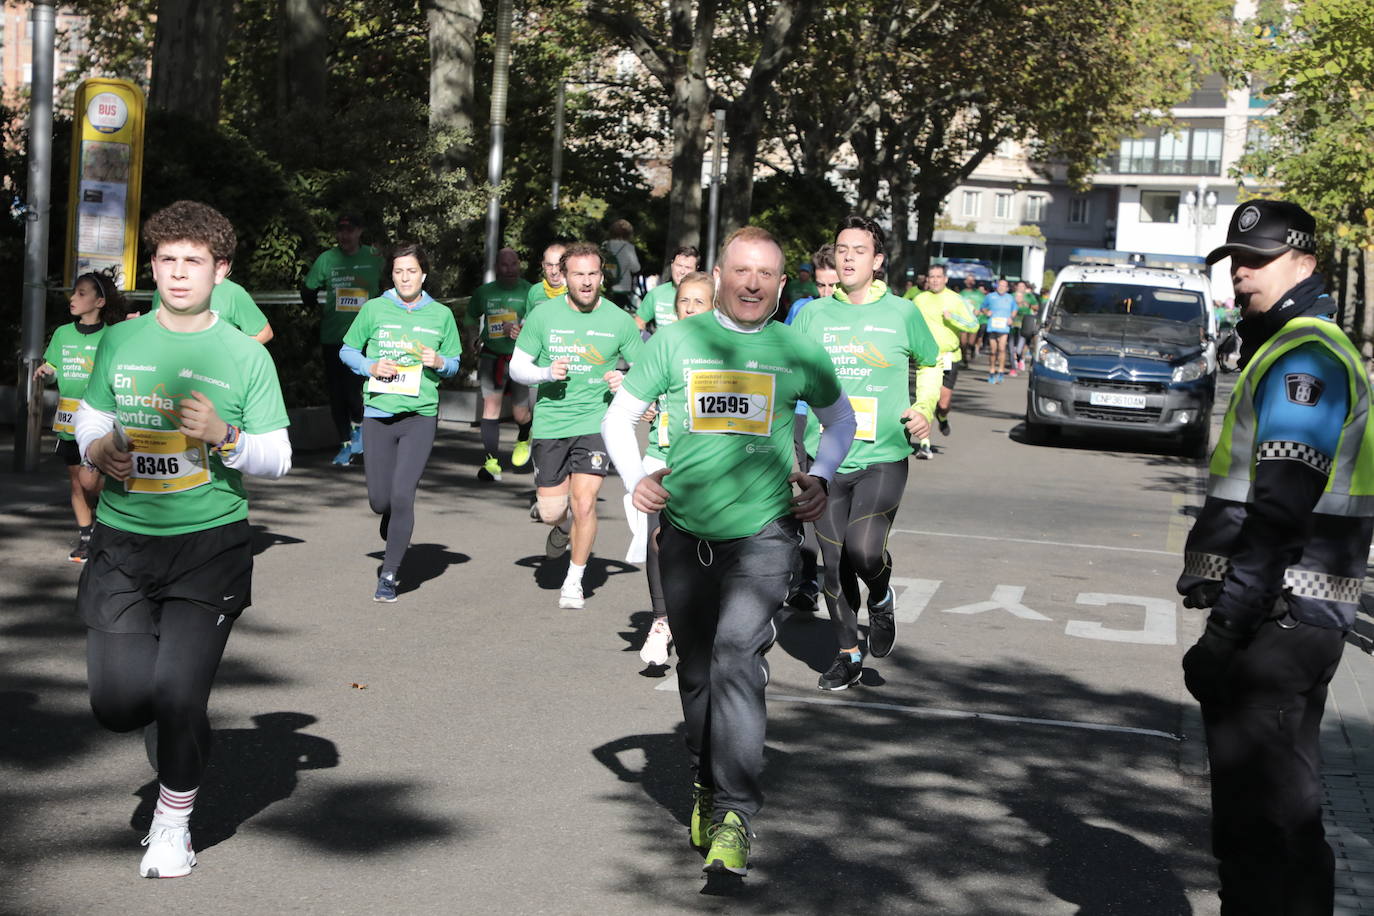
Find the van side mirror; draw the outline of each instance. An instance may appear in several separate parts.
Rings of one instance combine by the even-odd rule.
[[[1039,327],[1039,319],[1034,315],[1028,315],[1023,318],[1021,325],[1021,335],[1023,339],[1028,339],[1032,338],[1038,333]]]

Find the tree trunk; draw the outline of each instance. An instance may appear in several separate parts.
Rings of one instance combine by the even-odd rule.
[[[851,134],[850,141],[856,161],[856,179],[858,199],[855,211],[860,215],[872,217],[877,215],[879,189],[885,163],[878,145],[878,130],[876,125],[870,123],[860,127]]]
[[[475,42],[481,24],[482,10],[480,0],[422,0],[428,23],[430,53],[429,120],[431,131],[454,130],[462,132],[465,146],[471,146],[475,124]]]
[[[1358,260],[1358,281],[1355,287],[1358,291],[1359,299],[1359,313],[1361,317],[1358,345],[1368,364],[1374,359],[1374,307],[1374,249],[1360,249]]]
[[[749,223],[752,212],[752,198],[755,168],[762,130],[762,106],[755,104],[742,104],[738,99],[726,112],[726,133],[728,137],[728,161],[722,189],[720,239],[724,239],[730,232]]]
[[[929,193],[918,193],[915,200],[916,234],[908,253],[909,262],[920,272],[925,272],[930,265],[934,226],[944,198],[943,193],[937,196]]]
[[[895,169],[889,180],[889,186],[891,202],[891,232],[889,236],[887,275],[889,285],[905,283],[909,267],[916,267],[915,273],[924,272],[924,265],[912,261],[908,241],[910,214],[910,205],[913,183],[906,175],[898,175]]]
[[[218,123],[221,87],[228,39],[232,26],[233,0],[160,0],[158,6],[149,105],[155,111],[183,114],[209,124]]]
[[[281,116],[296,108],[317,111],[324,109],[326,97],[327,31],[322,9],[323,0],[283,0],[282,18],[283,28],[280,50],[282,79],[279,84],[280,94],[277,109]]]
[[[710,97],[704,72],[690,72],[674,82],[669,106],[673,148],[671,163],[671,186],[669,194],[669,214],[663,263],[669,264],[674,251],[683,246],[693,246],[703,249],[707,242],[707,233],[703,232],[701,176],[706,147]]]

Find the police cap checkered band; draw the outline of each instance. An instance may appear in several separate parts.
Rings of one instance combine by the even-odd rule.
[[[1315,251],[1315,241],[1314,237],[1311,233],[1302,231],[1297,229],[1289,229],[1287,237],[1287,243],[1291,248],[1310,253]]]
[[[1239,205],[1232,217],[1225,244],[1213,250],[1206,259],[1209,265],[1235,253],[1245,253],[1263,256],[1275,256],[1289,250],[1315,253],[1315,219],[1301,207],[1291,202],[1271,200],[1253,200]]]

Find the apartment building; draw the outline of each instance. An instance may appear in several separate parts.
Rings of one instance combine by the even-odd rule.
[[[33,25],[31,21],[32,4],[15,0],[4,0],[0,13],[0,97],[11,103],[26,96],[33,81],[32,60]],[[54,86],[61,82],[62,77],[76,69],[79,59],[86,50],[84,33],[88,18],[67,7],[58,7],[55,23],[59,41],[54,60]]]

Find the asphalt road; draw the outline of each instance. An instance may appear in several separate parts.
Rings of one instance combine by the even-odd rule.
[[[187,880],[145,882],[136,871],[156,789],[140,737],[101,731],[85,703],[83,632],[73,610],[78,569],[64,561],[72,538],[62,469],[49,457],[36,477],[0,474],[0,773],[0,913],[175,912],[191,913],[738,913],[1147,914],[1216,913],[1203,787],[1188,761],[1195,754],[1177,661],[1200,623],[1176,601],[1172,586],[1202,479],[1199,464],[1165,448],[1080,440],[1039,447],[1019,440],[1024,378],[991,387],[979,370],[961,376],[951,435],[932,462],[915,462],[891,544],[899,587],[897,648],[889,658],[869,661],[860,687],[830,695],[814,686],[836,649],[827,619],[783,613],[772,665],[766,808],[757,819],[753,871],[745,882],[705,883],[686,837],[690,784],[671,669],[643,669],[636,652],[650,621],[643,572],[619,561],[628,542],[617,478],[607,480],[585,611],[556,608],[565,561],[543,560],[544,528],[527,519],[528,475],[480,485],[477,430],[445,423],[421,490],[416,531],[395,606],[371,602],[381,548],[359,468],[333,469],[325,453],[301,454],[287,479],[252,485],[259,548],[253,605],[235,628],[211,704],[218,743],[192,823],[200,864]]]

